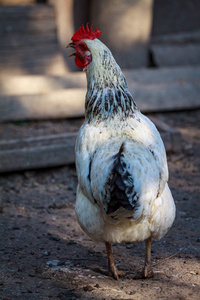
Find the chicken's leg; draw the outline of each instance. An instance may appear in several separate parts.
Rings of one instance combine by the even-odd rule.
[[[107,242],[105,242],[106,249],[107,253],[108,261],[108,267],[109,271],[112,275],[114,279],[118,280],[119,278],[119,276],[124,276],[125,274],[124,272],[118,271],[118,270],[115,265],[114,262],[111,246],[111,243]]]
[[[152,275],[151,260],[151,237],[145,240],[146,251],[145,254],[145,263],[143,271],[143,276],[144,278],[148,277]]]

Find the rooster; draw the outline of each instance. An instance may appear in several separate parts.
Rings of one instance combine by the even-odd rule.
[[[152,273],[151,262],[151,238],[160,239],[167,233],[175,218],[175,204],[167,183],[168,179],[168,169],[165,149],[161,137],[154,124],[140,112],[129,91],[125,77],[110,51],[98,38],[102,32],[96,29],[90,28],[87,23],[86,28],[82,25],[72,37],[72,41],[68,46],[76,50],[68,56],[75,56],[75,64],[86,72],[87,80],[87,92],[85,102],[85,121],[79,131],[75,147],[78,182],[75,210],[80,227],[96,242],[105,242],[107,254],[109,274],[117,280],[122,273],[115,266],[111,247],[111,243],[128,243],[145,241],[146,248],[145,261],[142,276],[147,277]]]

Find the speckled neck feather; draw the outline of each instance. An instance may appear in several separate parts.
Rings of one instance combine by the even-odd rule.
[[[118,66],[109,49],[105,47],[104,51],[99,51],[98,64],[94,58],[87,71],[87,82],[88,84],[85,104],[86,118],[90,122],[93,120],[97,121],[101,121],[112,118],[116,115],[120,116],[120,121],[134,114],[134,112],[137,108],[132,96],[128,90],[126,79],[119,66]]]

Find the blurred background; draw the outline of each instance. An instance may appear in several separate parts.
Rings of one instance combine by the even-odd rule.
[[[71,60],[67,59],[66,46],[74,32],[83,24],[88,22],[104,32],[100,38],[111,50],[122,68],[158,67],[195,65],[200,63],[200,4],[198,0],[169,0],[165,1],[159,0],[105,0],[99,1],[93,0],[0,0],[0,33],[1,37],[0,58],[1,73],[24,74],[49,74],[60,75],[77,68]]]
[[[66,47],[75,31],[83,24],[90,23],[102,31],[101,39],[111,50],[117,62],[123,70],[127,79],[130,92],[134,95],[136,102],[143,113],[154,113],[174,111],[192,110],[200,108],[200,2],[196,0],[124,0],[29,0],[0,0],[0,135],[1,140],[20,139],[28,137],[41,136],[42,141],[45,134],[69,133],[69,125],[72,131],[78,129],[78,125],[73,128],[73,118],[82,118],[84,114],[84,102],[86,90],[86,80],[84,72],[77,68],[73,58],[68,57],[69,51]],[[50,145],[53,140],[49,140]],[[56,160],[55,165],[59,164]]]

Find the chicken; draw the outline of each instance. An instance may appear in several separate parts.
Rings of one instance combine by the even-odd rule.
[[[86,72],[87,80],[87,92],[85,102],[85,121],[80,130],[76,142],[75,152],[78,183],[75,209],[78,221],[81,227],[94,242],[105,242],[107,252],[109,273],[116,279],[121,275],[114,263],[111,247],[111,243],[129,243],[145,241],[146,249],[145,262],[143,272],[143,277],[147,277],[151,272],[151,238],[160,239],[167,233],[175,218],[175,204],[168,185],[168,169],[165,149],[159,133],[153,123],[140,112],[129,91],[125,77],[110,51],[98,38],[101,34],[100,30],[89,28],[88,23],[85,30],[83,25],[72,37],[72,41],[68,46],[76,50],[68,56],[75,56],[75,64]]]

